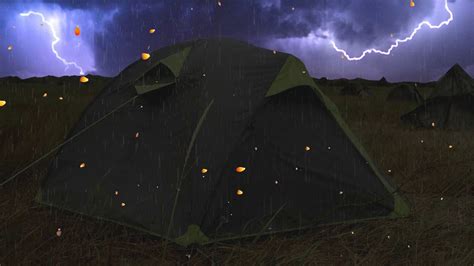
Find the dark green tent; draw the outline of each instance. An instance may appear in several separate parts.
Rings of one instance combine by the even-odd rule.
[[[383,77],[376,83],[380,86],[384,86],[389,85],[389,82],[385,79],[387,78]]]
[[[423,98],[414,85],[402,84],[398,86],[397,86],[392,89],[388,95],[386,100],[392,102],[410,102],[419,103],[423,102]]]
[[[471,77],[464,71],[460,65],[455,64],[449,71],[438,80],[434,90],[427,100],[414,110],[401,117],[402,121],[417,127],[423,127],[427,128],[431,127],[457,129],[474,129],[474,83]]]
[[[194,243],[204,244],[219,240],[300,229],[320,224],[360,220],[378,217],[400,217],[408,214],[408,206],[388,181],[377,169],[341,119],[335,107],[318,89],[302,62],[292,55],[259,48],[245,43],[227,39],[211,39],[194,41],[161,49],[153,53],[148,61],[137,61],[122,72],[89,106],[71,134],[74,138],[60,150],[42,184],[37,200],[41,203],[132,227],[186,245]]]

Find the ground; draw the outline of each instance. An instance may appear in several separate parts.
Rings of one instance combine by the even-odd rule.
[[[304,231],[246,240],[229,242],[185,249],[146,234],[117,225],[42,206],[33,202],[40,180],[45,174],[50,157],[16,177],[13,181],[0,188],[0,265],[35,264],[102,264],[125,265],[204,264],[284,264],[297,265],[309,263],[339,265],[353,264],[374,265],[472,265],[474,261],[474,140],[471,132],[451,131],[436,129],[414,129],[401,124],[400,115],[415,108],[413,103],[387,103],[384,98],[395,84],[380,85],[375,82],[365,82],[375,95],[370,97],[340,96],[338,92],[345,81],[319,83],[323,90],[338,106],[343,116],[379,166],[387,175],[391,175],[411,204],[412,213],[407,219],[379,220],[361,223],[326,226]],[[33,79],[22,81],[11,78],[0,79],[0,100],[6,100],[8,104],[0,109],[0,181],[4,180],[47,152],[63,141],[71,127],[91,100],[109,80],[93,76],[88,84],[81,84],[78,77]],[[419,86],[420,93],[426,97],[430,93],[432,85]],[[62,236],[55,235],[61,226]]]

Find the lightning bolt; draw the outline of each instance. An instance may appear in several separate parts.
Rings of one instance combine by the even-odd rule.
[[[73,66],[74,67],[80,71],[80,75],[84,75],[84,72],[82,68],[75,62],[70,62],[65,59],[59,55],[59,54],[55,47],[56,45],[60,40],[51,22],[45,19],[44,15],[42,13],[33,11],[29,11],[25,13],[20,13],[20,16],[27,17],[32,16],[30,15],[35,15],[40,17],[42,21],[42,23],[48,25],[52,33],[54,39],[51,44],[51,49],[54,54],[55,54],[56,58],[62,62],[66,67],[66,69],[71,66]]]
[[[426,21],[421,22],[412,32],[410,35],[403,39],[397,39],[394,44],[392,44],[388,50],[384,51],[373,48],[365,50],[361,55],[357,57],[350,57],[346,51],[338,47],[334,41],[330,41],[332,45],[335,50],[343,55],[347,60],[352,61],[358,61],[364,58],[368,54],[375,53],[383,55],[390,55],[393,49],[399,47],[399,44],[407,42],[412,40],[417,33],[422,27],[427,26],[431,29],[438,29],[444,26],[448,26],[452,20],[453,22],[454,17],[452,12],[448,6],[448,0],[445,0],[445,4],[444,6],[445,10],[449,13],[449,18],[437,25],[432,25],[430,22]]]

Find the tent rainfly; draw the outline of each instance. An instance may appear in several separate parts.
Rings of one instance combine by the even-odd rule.
[[[400,117],[405,123],[419,127],[431,128],[470,129],[474,129],[474,82],[470,76],[463,69],[460,65],[455,64],[450,70],[437,81],[434,91],[427,100],[414,110]]]
[[[416,88],[412,86],[406,84],[402,84],[392,89],[387,97],[387,101],[395,102],[398,101],[406,101],[410,102],[421,103],[423,100],[423,98]]]
[[[292,55],[259,48],[246,43],[229,39],[204,39],[162,48],[152,53],[148,61],[137,60],[112,81],[87,108],[70,135],[86,130],[61,148],[42,183],[37,199],[40,203],[131,227],[175,242],[184,246],[307,228],[320,224],[354,221],[384,217],[400,217],[408,215],[408,205],[389,180],[377,168],[341,118],[335,106],[317,87],[301,61]]]
[[[385,79],[387,78],[383,77],[378,81],[378,85],[384,86],[389,84],[389,82]]]

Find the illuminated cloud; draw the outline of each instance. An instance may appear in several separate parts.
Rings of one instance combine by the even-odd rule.
[[[225,36],[245,40],[260,46],[296,54],[306,63],[312,75],[331,77],[362,77],[378,79],[385,75],[390,81],[403,79],[428,80],[435,79],[455,62],[467,67],[474,64],[474,53],[472,49],[474,16],[470,14],[474,7],[474,0],[449,1],[456,19],[449,26],[435,32],[428,32],[422,29],[413,40],[394,52],[394,56],[370,56],[359,62],[349,62],[333,49],[330,40],[334,41],[351,55],[358,55],[368,48],[375,47],[382,49],[390,46],[396,38],[409,34],[421,21],[426,20],[436,24],[446,19],[446,12],[442,7],[443,1],[416,1],[416,8],[409,8],[409,1],[389,0],[327,0],[323,1],[261,0],[222,1],[222,6],[218,7],[215,1],[187,0],[164,0],[116,1],[88,0],[85,6],[82,1],[62,0],[47,0],[35,6],[28,1],[2,5],[7,7],[0,11],[0,27],[5,24],[5,16],[12,25],[11,14],[38,7],[62,19],[67,14],[68,21],[61,20],[61,33],[72,33],[64,37],[64,46],[58,44],[58,50],[64,52],[65,58],[78,60],[89,71],[96,69],[97,74],[114,76],[132,62],[140,58],[141,53],[186,40],[216,36]],[[0,60],[7,62],[9,69],[0,68],[0,75],[24,73],[31,75],[64,73],[64,65],[52,62],[54,55],[37,52],[47,50],[49,44],[44,37],[34,35],[37,41],[34,46],[31,35],[15,35],[12,53],[0,48]],[[73,28],[79,23],[82,31],[79,37],[73,35]],[[18,41],[29,40],[28,49],[20,49]],[[4,48],[8,45],[4,39],[0,37],[0,43]],[[150,28],[156,28],[154,35],[149,33]],[[43,68],[45,62],[50,62],[51,66]],[[5,28],[6,35],[11,34],[9,28]]]

